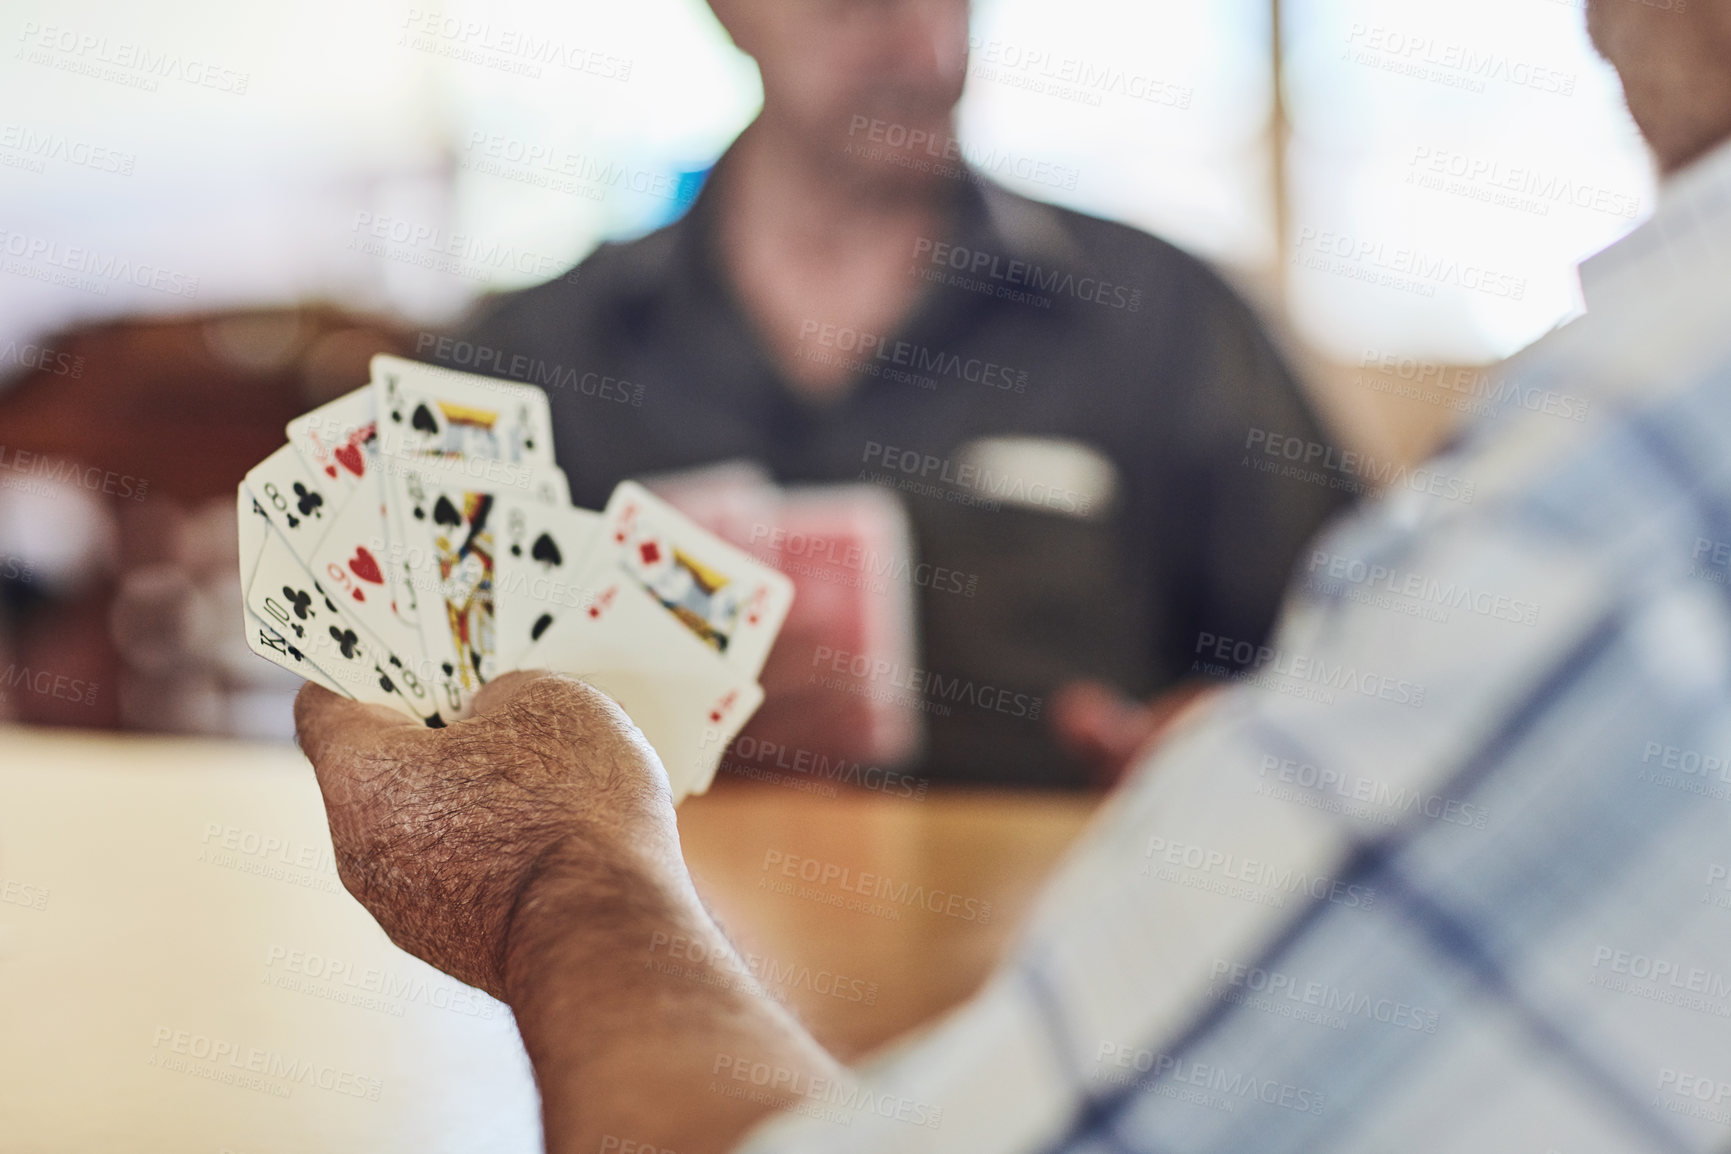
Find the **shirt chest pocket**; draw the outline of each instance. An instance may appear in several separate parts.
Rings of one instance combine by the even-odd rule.
[[[971,443],[955,456],[954,489],[942,502],[926,495],[909,501],[924,561],[957,574],[963,595],[932,588],[922,599],[926,654],[933,670],[1041,692],[1078,677],[1103,679],[1135,692],[1147,679],[1141,604],[1127,573],[1117,516],[1118,477],[1116,467],[1102,453],[1078,442],[1043,438],[995,438]]]

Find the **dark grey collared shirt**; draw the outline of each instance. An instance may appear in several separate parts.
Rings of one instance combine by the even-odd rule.
[[[680,222],[634,242],[605,245],[564,278],[488,302],[452,341],[423,341],[420,355],[450,366],[543,383],[551,397],[558,451],[577,503],[599,508],[618,480],[741,458],[759,461],[780,483],[874,482],[901,496],[913,526],[918,564],[898,577],[913,582],[921,644],[917,668],[884,674],[882,690],[917,702],[927,724],[926,751],[911,773],[979,782],[1074,785],[1085,779],[1052,742],[1047,719],[1052,692],[1072,679],[1102,679],[1139,698],[1167,687],[1224,651],[1217,640],[1258,643],[1270,629],[1284,583],[1304,541],[1346,497],[1335,487],[1260,470],[1270,435],[1324,448],[1328,442],[1293,378],[1247,306],[1204,264],[1144,232],[1022,198],[982,180],[959,183],[948,236],[921,238],[908,254],[909,274],[923,282],[918,304],[900,333],[864,334],[809,327],[800,355],[844,358],[854,365],[855,386],[830,404],[805,399],[787,384],[719,269],[714,250],[716,199],[706,192]]]

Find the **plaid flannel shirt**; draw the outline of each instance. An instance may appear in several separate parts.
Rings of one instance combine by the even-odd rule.
[[[1384,497],[1316,542],[1296,578],[1277,639],[1256,656],[1256,669],[1143,764],[1055,876],[1010,959],[974,1001],[862,1072],[858,1084],[807,1084],[795,1113],[763,1125],[745,1145],[751,1151],[1171,1151],[1175,1152],[1696,1151],[1731,1146],[1731,144],[1671,181],[1651,222],[1582,267],[1589,313],[1493,373],[1436,382],[1488,408],[1451,451],[1417,469],[1387,471]],[[1382,468],[1363,458],[1273,463],[1303,485]],[[1199,667],[1230,654],[1235,638],[1197,638]]]

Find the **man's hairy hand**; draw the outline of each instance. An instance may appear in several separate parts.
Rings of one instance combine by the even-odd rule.
[[[299,693],[295,710],[298,739],[316,771],[329,817],[338,872],[346,888],[370,911],[396,945],[466,982],[506,999],[514,920],[542,881],[555,875],[566,892],[575,884],[604,902],[610,897],[689,892],[666,775],[652,749],[616,703],[578,680],[550,674],[514,673],[495,680],[477,697],[475,716],[441,729],[427,729],[384,709],[347,700],[310,684]]]

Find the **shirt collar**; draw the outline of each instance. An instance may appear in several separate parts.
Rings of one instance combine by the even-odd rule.
[[[1012,195],[975,170],[969,169],[966,177],[957,181],[945,240],[974,251],[988,252],[1003,259],[1053,263],[1079,259],[1075,244],[1059,215],[1043,204]],[[735,149],[730,148],[717,162],[686,215],[668,229],[670,243],[660,256],[678,265],[682,274],[699,276],[706,290],[726,290],[715,249],[718,220],[718,177],[730,163]],[[660,264],[645,270],[644,286],[660,283],[670,269]]]
[[[700,349],[711,391],[740,397],[765,395],[778,376],[771,357],[756,335],[722,268],[717,242],[720,174],[733,156],[732,148],[720,158],[687,213],[667,228],[637,242],[637,253],[618,288],[616,306],[678,318],[680,329],[674,344],[684,349]],[[1078,248],[1061,215],[1048,206],[1011,194],[972,169],[956,186],[943,240],[962,248],[1001,257],[1004,265],[1013,260],[1046,265],[1078,259]],[[916,342],[953,342],[975,319],[995,306],[990,295],[928,285],[897,336]],[[1052,301],[1055,312],[1082,306],[1062,296]],[[871,392],[871,381],[847,395],[853,397]],[[910,266],[921,259],[910,253]]]
[[[1582,290],[1589,313],[1614,308],[1613,301],[1704,277],[1731,268],[1731,140],[1726,141],[1669,179],[1661,188],[1654,216],[1639,229],[1579,265]]]

